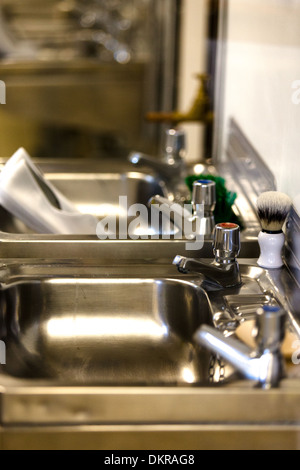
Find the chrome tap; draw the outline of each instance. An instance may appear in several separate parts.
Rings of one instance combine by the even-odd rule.
[[[169,182],[176,184],[180,183],[184,176],[185,164],[184,158],[185,154],[185,134],[182,130],[172,129],[168,129],[165,135],[165,139],[163,157],[160,159],[138,152],[131,152],[128,158],[131,163],[138,166],[148,166],[154,170],[163,178]]]
[[[196,233],[198,231],[200,235],[211,237],[214,229],[215,223],[213,211],[214,211],[216,203],[216,187],[215,182],[208,180],[198,180],[193,183],[192,203],[191,207],[187,208],[187,204],[181,207],[170,200],[159,195],[152,196],[148,203],[149,207],[157,207],[158,210],[169,218],[171,217],[171,222],[180,229],[182,228],[182,220],[183,218],[192,223],[192,233]]]
[[[200,231],[202,235],[206,235],[211,236],[213,233],[215,225],[214,212],[216,205],[216,185],[214,181],[210,180],[198,180],[193,183],[192,202],[193,210],[193,214],[197,215],[200,206],[203,211],[201,218]]]
[[[204,276],[206,283],[220,289],[238,286],[241,282],[239,269],[239,265],[236,259],[240,251],[240,229],[238,225],[230,223],[222,223],[216,225],[214,231],[213,251],[215,256],[214,261],[209,261],[198,259],[188,258],[178,255],[174,258],[173,263],[181,273],[197,273]]]
[[[199,328],[194,336],[194,340],[200,345],[205,347],[220,356],[227,361],[247,378],[256,381],[261,388],[267,389],[278,387],[280,381],[284,376],[284,363],[280,347],[285,335],[285,312],[277,306],[266,305],[262,308],[258,309],[256,317],[255,338],[257,349],[253,350],[237,339],[230,337],[226,337],[217,329],[206,325]]]

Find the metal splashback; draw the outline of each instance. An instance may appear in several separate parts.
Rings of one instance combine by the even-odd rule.
[[[285,257],[287,264],[299,286],[300,286],[300,218],[298,213],[294,207],[293,207],[288,219],[286,226],[286,238],[285,253]]]

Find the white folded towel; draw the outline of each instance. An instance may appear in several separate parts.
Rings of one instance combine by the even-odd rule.
[[[96,234],[97,218],[89,214],[83,214],[79,212],[75,206],[48,181],[44,177],[40,170],[35,166],[25,149],[20,148],[5,164],[0,174],[0,204],[7,210],[33,230],[39,233],[64,234]]]

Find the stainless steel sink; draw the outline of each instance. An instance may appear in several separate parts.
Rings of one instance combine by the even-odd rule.
[[[5,342],[7,358],[6,363],[1,369],[4,374],[22,379],[48,379],[69,385],[74,384],[133,386],[138,385],[212,385],[230,381],[237,377],[233,368],[198,346],[193,339],[195,331],[203,324],[213,325],[221,330],[234,332],[238,324],[252,318],[258,307],[270,301],[283,304],[279,291],[275,289],[268,272],[252,263],[245,260],[240,263],[242,284],[236,287],[205,292],[202,287],[201,274],[179,274],[175,266],[156,263],[135,264],[126,262],[106,265],[85,262],[48,262],[9,263],[0,269],[2,315],[0,319],[1,339]]]
[[[4,368],[6,374],[23,378],[50,378],[68,383],[130,385],[155,385],[202,384],[206,382],[209,365],[209,354],[192,345],[192,335],[202,323],[211,323],[210,305],[206,293],[193,282],[172,276],[172,269],[149,266],[136,268],[129,267],[109,268],[53,266],[27,267],[24,272],[12,277],[2,294],[2,302],[5,307],[5,319],[7,359]]]
[[[127,215],[127,208],[136,204],[143,204],[146,208],[150,197],[157,194],[165,197],[169,196],[166,186],[163,181],[153,176],[139,172],[93,173],[62,173],[49,173],[45,175],[46,179],[52,183],[63,195],[75,205],[80,212],[95,215],[99,220],[104,217],[111,216],[115,216],[118,222],[121,218]],[[33,233],[25,224],[1,207],[0,212],[1,223],[0,224],[2,231],[14,234],[26,234]],[[146,217],[144,227],[149,224]],[[126,199],[123,203],[124,196]]]
[[[90,213],[100,218],[101,217],[113,214],[120,215],[120,197],[127,196],[127,205],[142,204],[146,206],[151,196],[157,194],[167,197],[168,193],[165,183],[160,179],[152,175],[139,172],[125,172],[123,173],[74,174],[49,174],[48,178],[66,197],[74,203],[81,212]]]
[[[97,266],[97,261],[42,262],[14,259],[2,264],[0,268],[1,297],[1,333],[7,347],[7,361],[0,371],[1,415],[1,448],[33,448],[37,449],[76,448],[111,449],[112,438],[118,449],[192,449],[229,447],[260,448],[262,434],[275,449],[284,442],[286,447],[298,447],[300,391],[297,366],[290,365],[285,378],[278,389],[260,390],[251,382],[234,375],[232,370],[192,342],[193,331],[205,322],[228,331],[237,320],[251,318],[251,312],[273,296],[280,304],[284,299],[280,285],[294,287],[287,269],[275,274],[276,286],[270,273],[257,266],[254,260],[240,260],[242,283],[239,287],[205,293],[200,286],[201,276],[179,275],[175,267],[158,262],[138,264],[130,262]]]
[[[299,290],[286,269],[271,273],[257,266],[257,224],[255,219],[242,235],[242,251],[239,259],[242,281],[240,286],[220,291],[204,292],[201,287],[201,275],[181,275],[171,263],[176,254],[185,255],[185,240],[122,240],[100,241],[95,237],[49,236],[29,233],[7,214],[3,213],[7,231],[0,232],[0,333],[6,347],[6,364],[0,367],[1,420],[0,448],[111,448],[112,439],[122,449],[217,448],[221,441],[225,448],[235,445],[241,448],[249,445],[249,435],[252,448],[261,448],[262,438],[272,440],[271,434],[287,447],[298,447],[300,407],[299,367],[289,362],[286,376],[277,390],[258,390],[253,382],[244,380],[226,363],[192,342],[194,333],[202,324],[211,324],[226,334],[234,334],[238,323],[251,319],[259,306],[271,300],[283,305],[287,310],[298,301]],[[88,209],[100,217],[116,209],[115,203],[122,187],[132,204],[148,197],[148,190],[165,191],[155,174],[134,177],[128,168],[111,161],[107,167],[102,161],[83,170],[82,162],[64,166],[54,161],[40,166],[49,179],[81,208]],[[188,252],[189,256],[212,257],[211,243],[208,239],[199,253]],[[241,194],[243,212],[251,211]],[[299,326],[288,310],[290,323]],[[228,444],[229,434],[233,440]]]
[[[145,228],[136,230],[137,240],[129,239],[123,231],[121,238],[118,230],[116,240],[100,240],[96,235],[82,236],[36,234],[31,232],[26,226],[0,207],[0,256],[7,258],[90,259],[108,260],[113,259],[135,260],[154,259],[166,259],[170,262],[179,253],[191,256],[212,257],[211,240],[207,239],[202,249],[186,250],[186,239],[173,239],[173,230],[168,231],[171,239],[155,239],[157,234],[153,232],[151,225],[145,224]],[[132,172],[132,166],[127,162],[118,160],[80,161],[36,161],[46,177],[68,198],[82,211],[91,213],[100,218],[115,214],[117,221],[117,229],[123,207],[119,205],[119,196],[127,196],[128,207],[137,203],[146,205],[150,197],[156,194],[172,197],[172,188],[167,187],[160,177],[154,173]],[[241,193],[239,214],[246,213],[249,226],[242,233],[242,248],[240,256],[250,258],[259,256],[257,237],[259,229],[256,222],[251,219],[252,210]],[[164,233],[159,226],[158,234]],[[192,172],[196,170],[192,167],[188,170]],[[131,222],[130,216],[127,222]]]

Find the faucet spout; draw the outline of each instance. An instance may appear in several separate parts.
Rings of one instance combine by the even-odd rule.
[[[182,181],[185,171],[185,159],[184,161],[185,153],[185,132],[178,129],[168,129],[165,134],[165,138],[162,158],[159,159],[140,152],[131,152],[128,157],[130,162],[135,165],[143,166],[147,166],[151,168],[164,178],[176,184]]]
[[[155,171],[164,178],[168,180],[173,179],[181,175],[182,169],[183,168],[182,161],[165,162],[165,161],[150,156],[140,152],[131,152],[128,158],[131,163],[137,166],[145,166],[149,167]]]
[[[188,221],[192,221],[194,217],[192,213],[185,207],[177,203],[159,195],[155,195],[150,198],[148,202],[148,207],[154,207],[167,217],[171,219],[172,223],[182,228],[182,219],[186,218]]]
[[[200,345],[205,347],[215,353],[219,355],[229,362],[249,379],[255,380],[259,380],[260,375],[259,368],[259,361],[255,358],[251,357],[251,349],[246,345],[239,341],[229,337],[227,338],[219,331],[212,327],[205,325],[198,330],[194,336],[195,341]]]
[[[195,342],[204,347],[219,355],[227,361],[248,379],[256,381],[261,388],[268,389],[278,387],[280,381],[284,375],[284,366],[280,346],[283,339],[285,312],[276,307],[265,306],[257,311],[256,332],[257,330],[256,341],[257,348],[253,350],[237,339],[230,337],[226,337],[219,331],[215,328],[205,325],[198,329],[194,336]]]
[[[239,265],[236,259],[240,250],[240,230],[238,225],[227,223],[216,224],[214,231],[214,235],[213,250],[216,258],[212,261],[190,258],[188,258],[178,255],[174,258],[173,263],[181,273],[197,273],[203,276],[210,284],[212,283],[218,288],[224,288],[235,287],[241,284],[241,279]]]
[[[226,263],[226,262],[221,263],[215,260],[213,261],[209,261],[198,259],[188,258],[178,255],[173,259],[173,264],[177,267],[178,271],[185,274],[192,273],[196,273],[201,275],[210,283],[220,289],[238,286],[241,282],[239,267],[237,262]]]

